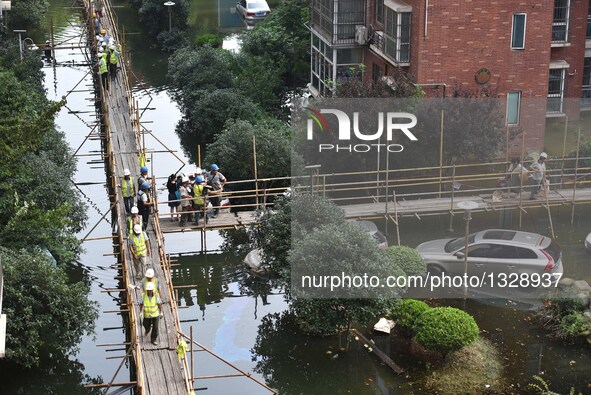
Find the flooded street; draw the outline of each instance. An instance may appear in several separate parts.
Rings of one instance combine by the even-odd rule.
[[[379,336],[375,342],[409,373],[410,379],[396,375],[356,342],[347,354],[337,354],[340,339],[307,337],[294,332],[289,326],[259,330],[265,316],[286,310],[283,291],[247,271],[239,256],[219,251],[225,239],[216,232],[207,232],[208,254],[190,255],[200,249],[199,233],[166,234],[166,250],[175,260],[171,280],[179,287],[180,317],[184,333],[192,331],[199,342],[241,369],[251,372],[284,394],[423,394],[422,389],[412,386],[425,367],[411,362],[407,350],[394,338]],[[73,361],[51,361],[36,372],[0,372],[4,387],[29,393],[37,392],[50,385],[53,393],[68,394],[82,393],[74,384],[99,378],[109,382],[125,353],[125,346],[96,346],[100,344],[120,344],[127,341],[117,291],[105,292],[121,288],[111,239],[85,241],[85,251],[71,271],[73,278],[83,277],[91,286],[90,298],[98,303],[100,315],[96,323],[95,336],[85,337]],[[504,360],[504,378],[520,394],[534,375],[542,372],[555,390],[567,394],[571,386],[584,393],[589,393],[591,357],[591,347],[581,342],[573,345],[549,339],[546,331],[529,322],[530,311],[472,301],[429,301],[433,305],[451,305],[464,308],[474,316],[484,335],[498,346]],[[124,26],[133,74],[130,78],[136,98],[145,110],[141,120],[148,132],[145,137],[159,185],[159,199],[166,200],[165,182],[168,175],[190,166],[173,129],[182,115],[169,94],[166,79],[167,55],[156,50],[153,42],[145,37],[139,25],[136,12],[126,1],[118,0],[114,2],[119,24]],[[45,66],[47,95],[52,101],[68,95],[67,106],[60,113],[56,121],[74,151],[80,146],[75,182],[88,205],[88,227],[78,236],[83,239],[109,207],[100,139],[87,137],[96,123],[91,75],[80,50],[74,49],[57,52],[58,67]],[[558,243],[562,246],[565,276],[591,282],[591,256],[584,251],[583,240],[591,230],[591,208],[581,204],[575,209],[574,226],[570,225],[571,207],[551,208]],[[226,37],[225,46],[236,47],[236,33],[246,28],[234,11],[234,0],[198,0],[191,3],[191,36],[216,31]],[[406,218],[400,221],[401,244],[414,247],[425,241],[438,238],[463,236],[463,221],[460,214],[454,221],[454,232],[449,232],[450,216],[427,216],[422,219]],[[53,19],[56,41],[79,42],[82,34],[79,11],[66,0],[52,0],[50,15]],[[236,394],[251,395],[267,393],[253,382],[242,378],[198,379],[194,387],[202,389],[198,394]],[[476,213],[470,225],[472,231],[499,227],[518,228],[518,212],[513,210],[511,219],[501,222],[498,212]],[[198,376],[236,373],[201,351],[195,355],[195,371]],[[523,215],[523,230],[550,235],[547,211],[534,209]],[[110,215],[88,237],[111,236]],[[128,381],[131,375],[126,363],[115,381]],[[396,244],[395,224],[388,223],[389,245]],[[47,23],[35,37],[36,43],[46,39]],[[54,365],[59,375],[48,373]],[[377,223],[383,231],[386,223]],[[253,353],[254,348],[265,355]],[[168,210],[162,205],[161,214]]]

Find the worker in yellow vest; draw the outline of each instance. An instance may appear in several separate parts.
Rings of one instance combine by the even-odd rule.
[[[200,174],[195,178],[195,182],[193,186],[193,208],[195,212],[195,225],[198,226],[199,224],[199,219],[201,216],[205,216],[207,224],[208,221],[206,212],[204,211],[206,196],[208,190],[208,186],[204,185],[204,179]]]
[[[109,71],[111,76],[111,79],[115,79],[116,77],[117,72],[118,64],[121,54],[121,46],[119,43],[117,46],[113,45],[110,45],[111,56],[110,57]]]
[[[146,285],[146,289],[142,296],[142,301],[140,304],[140,321],[142,321],[145,331],[145,337],[151,332],[151,341],[153,345],[158,345],[157,339],[158,335],[158,327],[159,317],[162,311],[162,302],[153,282],[151,282]]]
[[[133,235],[133,230],[135,225],[138,224],[143,227],[143,220],[141,216],[139,214],[139,210],[137,206],[132,206],[131,211],[131,215],[128,219],[128,236],[130,239]]]
[[[120,186],[124,201],[126,212],[128,215],[131,213],[131,209],[134,205],[134,200],[137,192],[136,191],[135,183],[131,180],[130,176],[131,174],[129,169],[124,169],[124,176],[121,180],[121,184]]]
[[[147,286],[149,283],[153,283],[155,287],[155,289],[158,293],[160,292],[159,287],[158,280],[155,276],[154,268],[150,268],[146,270],[145,277],[142,281],[142,290],[146,292]]]
[[[133,258],[134,265],[136,272],[136,279],[139,280],[144,276],[142,275],[148,266],[148,258],[150,255],[150,248],[148,239],[146,233],[142,229],[142,225],[136,224],[133,229],[134,233],[130,239],[129,245]]]
[[[108,73],[107,54],[102,47],[99,47],[99,71],[101,78],[103,89],[108,90]]]

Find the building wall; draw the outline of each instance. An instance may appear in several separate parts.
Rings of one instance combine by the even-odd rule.
[[[519,128],[525,132],[525,151],[529,152],[543,149],[548,89],[549,68],[551,60],[564,60],[570,65],[565,78],[565,97],[581,99],[582,74],[584,61],[586,26],[589,0],[571,0],[569,23],[569,47],[551,48],[554,0],[403,0],[413,7],[411,33],[411,51],[410,66],[407,70],[418,84],[447,84],[447,95],[457,86],[472,90],[485,86],[505,98],[508,91],[521,91],[522,97]],[[524,50],[511,50],[512,17],[514,13],[527,13],[525,45]],[[385,64],[393,65],[367,48],[364,59],[370,75],[374,62],[387,71]],[[564,108],[570,120],[578,119],[580,100],[568,100]],[[475,83],[475,73],[482,68],[488,69],[492,76],[488,84],[482,85]],[[376,30],[383,30],[374,15],[375,0],[370,0],[368,21]],[[521,152],[522,138],[517,136],[510,145],[511,154],[515,155]],[[425,35],[425,10],[427,10],[427,30]],[[513,135],[516,128],[510,126],[509,133]],[[433,92],[433,88],[424,88],[429,93]],[[441,95],[441,90],[434,94]]]

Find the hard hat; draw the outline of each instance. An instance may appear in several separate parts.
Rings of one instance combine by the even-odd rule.
[[[147,269],[145,274],[146,278],[153,278],[155,274],[154,271],[154,269],[150,268]]]
[[[115,41],[113,37],[110,37],[109,42],[110,45],[114,45],[115,43]]]
[[[154,291],[155,289],[154,283],[150,282],[149,281],[146,285],[146,291]],[[149,268],[148,270],[150,270]]]
[[[220,169],[219,168],[217,164],[213,164],[210,166],[210,170],[212,171],[216,171]]]
[[[114,51],[115,50],[115,46],[111,44],[109,47],[109,49],[110,49]]]
[[[134,233],[136,234],[140,234],[142,231],[142,226],[139,224],[135,224],[133,228]]]
[[[141,186],[142,191],[143,190],[148,189],[150,189],[150,184],[146,182],[144,182]]]
[[[93,18],[96,17],[96,13],[93,13],[92,16]]]
[[[144,166],[142,166],[140,170],[140,172],[141,174],[146,173],[148,173],[148,168]]]
[[[101,34],[105,35],[107,33],[106,29],[102,29],[101,32]]]
[[[128,169],[124,169],[124,176],[128,176],[131,175],[130,170]]]
[[[98,53],[102,53],[103,52],[103,48],[101,47],[99,47],[98,51],[100,52]]]
[[[547,154],[544,152],[543,152],[540,154],[540,158],[548,159],[546,158],[548,157]]]
[[[196,182],[198,183],[202,183],[204,180],[202,176],[200,175],[196,177]]]
[[[189,178],[185,176],[183,176],[182,181],[183,183],[188,182],[189,182]]]
[[[104,41],[102,41],[101,45],[104,47],[108,46],[106,45],[108,44]]]
[[[131,209],[131,214],[138,214],[139,212],[139,210],[137,206],[133,206]]]

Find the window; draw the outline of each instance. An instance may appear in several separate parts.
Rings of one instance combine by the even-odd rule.
[[[319,33],[329,42],[333,44],[338,44],[355,43],[355,25],[366,25],[365,14],[366,1],[354,0],[312,0],[310,3],[311,12],[310,19],[311,26],[315,31]]]
[[[384,0],[376,0],[375,3],[375,20],[378,22],[383,24],[384,14]]]
[[[484,233],[482,237],[484,239],[508,240],[513,240],[517,232],[513,231],[499,230],[489,230]]]
[[[378,82],[383,75],[382,69],[381,68],[378,64],[374,63],[373,62],[372,71],[372,79],[374,82]]]
[[[558,68],[554,69],[550,69],[549,78],[548,92],[547,113],[563,113],[564,82],[565,74],[565,68]]]
[[[520,260],[521,259],[538,259],[538,255],[533,251],[532,250],[527,248],[517,247],[518,252]]]
[[[587,26],[586,35],[586,39],[591,39],[591,1],[589,4],[587,20]]]
[[[519,91],[515,91],[513,92],[509,92],[507,96],[507,125],[519,125],[520,105],[521,92]]]
[[[512,246],[505,245],[501,245],[493,244],[490,249],[488,255],[489,258],[498,259],[519,259],[518,253],[516,247]]]
[[[471,258],[487,258],[492,246],[488,244],[479,244],[468,247],[468,257]]]
[[[387,7],[386,8],[385,41],[385,52],[392,60],[399,62],[408,62],[410,55],[410,30],[411,12],[397,12]]]
[[[513,15],[512,36],[511,43],[511,49],[525,49],[525,42],[526,20],[526,14],[522,13]]]
[[[582,87],[582,101],[581,105],[586,106],[591,106],[591,57],[585,57],[584,60],[583,78]]]
[[[554,4],[554,8],[552,30],[552,43],[566,43],[568,39],[568,24],[569,14],[570,0],[555,0]]]

